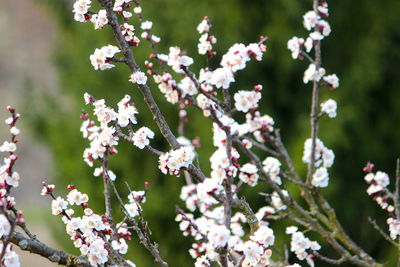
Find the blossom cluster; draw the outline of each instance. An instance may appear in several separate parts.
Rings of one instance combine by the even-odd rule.
[[[17,136],[20,134],[20,130],[16,126],[16,121],[20,118],[20,114],[16,113],[15,109],[9,106],[7,109],[11,116],[4,121],[10,128],[11,141],[4,141],[0,148],[0,152],[6,153],[7,155],[0,164],[0,210],[1,208],[0,217],[0,248],[3,256],[0,260],[2,266],[16,267],[20,266],[19,256],[13,249],[13,244],[9,242],[9,238],[16,224],[20,224],[24,223],[24,219],[22,211],[17,211],[15,208],[16,203],[14,198],[11,194],[11,190],[19,186],[20,174],[12,168],[14,167],[19,155],[16,154],[18,140]]]
[[[112,58],[113,58],[116,53],[120,52],[120,49],[117,47],[112,45],[108,45],[99,49],[95,49],[95,51],[90,57],[91,64],[92,64],[95,70],[99,70],[97,69],[104,70],[109,69],[114,67],[116,66],[110,63]]]
[[[290,250],[295,253],[296,257],[300,260],[302,260],[306,259],[307,263],[311,266],[313,267],[314,265],[314,256],[313,256],[315,252],[316,251],[320,250],[321,246],[315,241],[311,241],[309,238],[305,237],[303,233],[299,231],[297,227],[293,226],[286,228],[286,233],[291,235],[291,237]]]
[[[84,95],[85,102],[93,106],[96,120],[91,120],[86,112],[82,113],[82,135],[90,141],[90,146],[84,152],[84,159],[91,168],[97,160],[101,165],[94,169],[94,176],[102,176],[106,184],[114,181],[117,177],[108,167],[108,156],[118,152],[116,148],[120,140],[127,140],[139,149],[145,149],[158,156],[158,167],[162,173],[178,176],[184,173],[187,184],[182,187],[180,197],[185,203],[188,212],[178,209],[176,219],[183,234],[194,238],[189,254],[196,259],[195,266],[211,266],[216,262],[227,261],[227,266],[261,267],[271,265],[271,248],[275,242],[275,235],[268,222],[270,215],[285,216],[290,213],[289,194],[281,178],[291,179],[281,164],[290,165],[285,158],[285,149],[278,150],[280,145],[274,119],[258,110],[263,86],[258,84],[251,88],[239,88],[232,92],[237,72],[245,69],[252,58],[260,62],[266,49],[266,38],[261,36],[259,42],[247,44],[235,43],[222,55],[218,64],[209,64],[216,56],[213,46],[217,39],[210,32],[212,23],[206,16],[197,27],[199,34],[198,53],[207,56],[207,64],[200,69],[199,73],[192,73],[190,69],[194,61],[183,48],[172,46],[166,54],[157,53],[156,45],[161,39],[152,34],[153,22],[144,19],[140,4],[134,0],[115,0],[113,6],[107,6],[107,10],[91,11],[91,0],[77,0],[74,5],[75,21],[91,21],[97,30],[113,24],[114,14],[123,22],[119,27],[112,27],[120,46],[108,45],[94,51],[89,59],[95,70],[105,70],[115,67],[114,62],[127,63],[132,71],[128,80],[145,93],[149,88],[148,77],[152,77],[155,83],[168,102],[179,105],[181,124],[186,124],[186,106],[194,106],[202,110],[204,116],[212,121],[212,139],[215,149],[210,158],[211,172],[207,175],[196,175],[188,173],[196,167],[192,163],[196,156],[194,144],[184,136],[183,129],[179,131],[178,145],[168,152],[162,152],[150,146],[150,139],[154,138],[154,132],[145,126],[136,129],[138,111],[127,94],[118,104],[118,110],[108,107],[103,99],[99,100],[88,94]],[[114,227],[109,211],[104,215],[95,214],[88,206],[89,197],[72,186],[66,199],[53,196],[54,186],[45,184],[42,193],[52,196],[52,214],[63,216],[67,232],[82,255],[86,255],[93,266],[103,265],[108,262],[112,252],[127,253],[130,236],[127,225],[122,222]],[[288,47],[294,59],[307,59],[311,62],[304,74],[303,83],[312,82],[317,91],[322,85],[333,89],[339,87],[339,79],[335,74],[327,75],[318,58],[320,41],[331,33],[330,25],[325,19],[329,15],[328,4],[320,0],[317,7],[303,16],[303,25],[310,33],[306,39],[295,37],[288,41]],[[310,184],[315,187],[327,187],[329,182],[328,168],[332,166],[335,157],[333,151],[327,148],[320,139],[314,137],[305,141],[304,147],[303,162],[312,165]],[[270,193],[266,193],[268,205],[260,208],[256,213],[241,210],[231,216],[233,201],[242,200],[238,193],[245,186],[256,187],[260,181],[266,181],[275,189]],[[295,227],[289,227],[286,232],[291,235],[291,249],[299,260],[306,260],[312,267],[320,245],[309,239]],[[147,191],[130,191],[128,204],[120,203],[127,221],[140,217]],[[392,205],[385,206],[386,178],[380,172],[369,178],[372,189],[368,189],[382,207],[390,212],[394,209]],[[127,46],[138,47],[143,39],[150,43],[152,51],[145,63],[146,71],[142,71],[126,50]],[[337,103],[329,99],[320,104],[320,113],[311,115],[314,121],[325,115],[331,118],[336,117]],[[388,222],[392,238],[400,233],[400,225],[394,216]],[[154,104],[149,90],[144,99],[152,110],[155,119],[162,122],[163,117],[154,112]],[[252,150],[253,146],[272,153],[262,161]],[[12,153],[16,142],[2,144],[0,151]],[[19,176],[2,178],[8,186],[17,185]],[[74,217],[75,212],[70,206],[81,206],[84,215]],[[132,21],[133,13],[137,15],[140,27]],[[309,54],[314,49],[316,53],[315,60]],[[158,62],[161,72],[153,67]],[[115,57],[122,49],[122,58]],[[245,152],[246,157],[241,157],[240,151]],[[3,224],[5,234],[8,224]],[[299,267],[298,263],[288,266]]]
[[[74,19],[79,22],[86,22],[89,18],[88,13],[89,9],[91,6],[91,0],[77,0],[73,5],[73,7]]]
[[[166,153],[161,155],[159,158],[159,168],[161,172],[165,174],[170,173],[168,174],[179,176],[182,168],[186,168],[192,163],[193,157],[192,150],[186,146],[182,146],[181,148]]]
[[[315,154],[314,156],[315,166],[319,167],[313,175],[311,182],[313,186],[320,187],[324,187],[328,186],[329,181],[329,177],[328,173],[327,168],[330,168],[333,164],[335,156],[332,150],[326,147],[321,140],[317,138],[315,144]],[[309,164],[312,159],[312,139],[306,139],[304,146],[303,158],[303,162]]]
[[[199,25],[198,24],[197,30],[201,36],[199,39],[198,48],[198,53],[202,55],[208,54],[210,58],[216,54],[217,53],[212,51],[212,45],[216,43],[216,37],[212,35],[210,35],[211,24],[208,17],[205,17]]]
[[[326,1],[321,2],[316,11],[315,10],[309,11],[303,16],[303,24],[306,29],[311,32],[304,42],[304,38],[294,37],[288,41],[287,45],[288,49],[292,52],[292,58],[294,59],[308,57],[307,53],[309,53],[314,47],[317,42],[319,42],[330,34],[331,30],[329,23],[322,18],[328,17],[328,5]],[[339,86],[339,81],[338,77],[334,74],[324,76],[326,72],[325,69],[312,62],[304,73],[303,83],[307,83],[311,81],[319,82],[322,78],[326,83],[327,85],[334,89]]]
[[[82,255],[86,256],[92,266],[102,265],[108,261],[108,257],[111,248],[122,254],[126,254],[128,247],[125,240],[130,240],[130,235],[125,224],[117,228],[118,232],[112,235],[113,231],[110,226],[107,216],[95,214],[92,209],[89,208],[88,203],[89,199],[87,195],[77,190],[73,185],[67,186],[70,191],[66,200],[60,196],[56,198],[53,196],[54,186],[43,183],[42,195],[50,195],[53,199],[51,206],[53,215],[61,215],[66,228],[66,231],[73,243],[75,247],[79,249]],[[74,217],[75,211],[72,206],[80,206],[83,210],[83,216]],[[110,246],[108,239],[112,240]],[[111,238],[116,235],[119,238]]]
[[[118,111],[106,106],[104,99],[99,100],[95,100],[93,96],[85,93],[84,98],[86,104],[92,104],[94,108],[94,112],[100,125],[101,126],[97,126],[95,121],[89,119],[89,115],[86,113],[80,117],[83,119],[81,130],[83,137],[88,139],[90,142],[90,147],[84,150],[84,159],[87,164],[92,167],[95,160],[102,160],[106,154],[113,154],[117,153],[116,146],[118,145],[119,135],[117,128],[124,128],[130,125],[138,124],[135,116],[138,112],[134,104],[130,101],[131,97],[127,94],[118,104]],[[148,140],[154,137],[154,133],[147,127],[142,127],[135,132],[131,132],[129,138],[134,145],[141,149],[150,144]],[[95,176],[106,176],[114,180],[115,176],[112,171],[102,167],[95,170]]]
[[[395,192],[391,192],[388,187],[390,183],[390,179],[388,174],[381,171],[373,172],[374,165],[372,163],[368,163],[366,167],[365,166],[363,170],[367,173],[364,178],[365,181],[369,186],[367,190],[367,194],[373,197],[373,198],[382,209],[388,212],[389,217],[386,221],[389,227],[390,238],[396,240],[400,235],[400,221],[398,217],[398,211],[395,207],[397,201],[399,201],[398,197]]]

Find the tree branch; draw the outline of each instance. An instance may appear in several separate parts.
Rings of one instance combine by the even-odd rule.
[[[16,231],[11,235],[11,242],[16,245],[23,250],[28,251],[32,253],[40,255],[45,258],[46,258],[50,261],[63,265],[74,266],[79,266],[90,267],[92,266],[85,258],[79,257],[73,255],[50,247],[36,239],[30,239],[26,237],[22,234]]]

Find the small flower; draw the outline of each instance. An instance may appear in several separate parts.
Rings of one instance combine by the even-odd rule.
[[[215,85],[218,88],[228,89],[231,83],[235,81],[232,71],[228,68],[217,68],[212,74],[211,80],[211,84]]]
[[[278,184],[279,185],[281,185],[281,179],[279,176],[280,172],[280,168],[281,164],[278,159],[277,159],[273,157],[267,157],[263,162],[264,168],[263,168],[266,173],[270,176],[271,180]]]
[[[323,78],[324,81],[328,83],[330,87],[335,88],[339,87],[339,79],[336,74],[330,74],[332,75],[328,75]]]
[[[227,243],[230,237],[230,233],[229,229],[227,229],[225,225],[217,225],[212,227],[207,235],[207,237],[210,243],[213,247],[224,247]]]
[[[134,145],[141,149],[142,149],[146,146],[149,145],[149,139],[153,139],[154,137],[154,132],[152,132],[149,128],[145,127],[141,127],[138,131],[135,132],[132,138],[132,140],[134,143]]]
[[[0,147],[0,152],[9,152],[7,153],[15,152],[17,147],[16,148],[16,144],[13,142],[4,141],[3,145],[1,146]]]
[[[86,22],[86,18],[85,16],[88,12],[90,7],[91,1],[89,0],[78,0],[74,3],[73,8],[73,13],[75,13],[74,19],[77,21],[82,22]]]
[[[310,31],[310,30],[316,26],[320,18],[320,16],[315,13],[317,12],[312,11],[308,11],[303,17],[303,24],[306,29]]]
[[[210,29],[210,27],[209,22],[207,18],[206,18],[204,19],[203,19],[199,25],[198,24],[197,31],[201,34],[205,32],[208,33]]]
[[[261,98],[261,94],[260,92],[250,91],[244,91],[242,90],[235,93],[234,97],[235,103],[235,107],[238,111],[247,112],[251,109],[256,109],[258,106],[258,102]]]
[[[321,104],[321,111],[328,115],[331,118],[335,118],[337,114],[336,112],[337,108],[337,104],[335,100],[329,99]]]
[[[108,21],[107,14],[106,10],[99,10],[99,12],[98,13],[93,15],[91,19],[91,21],[94,25],[94,27],[97,31],[97,29],[102,29],[106,24],[107,26]]]
[[[89,199],[87,194],[83,194],[76,189],[72,189],[74,190],[71,190],[67,197],[67,199],[70,205],[80,205],[84,203],[87,203]]]
[[[204,256],[201,256],[197,258],[195,263],[195,267],[209,267],[211,266],[209,261],[208,261],[207,257],[203,255]]]
[[[257,167],[254,165],[249,163],[245,163],[240,169],[239,179],[254,187],[257,183],[259,177],[257,173]]]
[[[11,176],[7,175],[6,179],[6,183],[11,186],[16,187],[18,187],[20,178],[20,174],[19,176],[18,172],[13,172]]]
[[[8,220],[4,214],[0,214],[0,238],[1,238],[6,235],[8,235],[11,229],[11,226]]]
[[[143,23],[142,21],[141,28],[143,30],[150,30],[152,27],[152,22],[150,21],[144,21]]]
[[[139,215],[139,213],[141,209],[139,205],[135,202],[128,204],[124,205],[124,206],[127,211],[130,217],[131,216],[133,218]]]
[[[252,240],[257,242],[265,247],[272,246],[274,243],[275,238],[272,229],[266,226],[260,226],[259,229],[257,229],[250,238]]]
[[[62,211],[66,209],[68,204],[69,203],[62,198],[60,197],[56,197],[58,198],[52,201],[52,214],[54,215],[58,215],[62,213]]]
[[[306,85],[309,81],[319,81],[325,73],[325,69],[323,68],[319,68],[318,70],[315,64],[310,64],[307,70],[305,71],[303,79],[303,81]]]
[[[133,83],[138,83],[136,84],[142,85],[146,84],[147,80],[147,77],[144,72],[139,71],[135,71],[130,77],[130,81]]]
[[[293,38],[289,40],[287,44],[287,48],[292,52],[292,57],[293,59],[297,59],[298,58],[301,51],[302,44],[303,46],[304,44],[304,40],[303,38],[293,37]]]
[[[14,126],[15,127],[13,127],[10,129],[10,133],[14,136],[16,136],[20,134],[20,130]]]
[[[92,64],[95,70],[99,70],[97,69],[104,70],[109,69],[115,67],[115,65],[109,63],[109,59],[113,57],[115,53],[120,52],[119,48],[115,46],[109,45],[103,47],[99,49],[95,49],[95,51],[90,57],[91,64]]]
[[[329,182],[329,176],[326,168],[324,167],[319,167],[315,172],[312,177],[311,184],[316,187],[327,187]]]

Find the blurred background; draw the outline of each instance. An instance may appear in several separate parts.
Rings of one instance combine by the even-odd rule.
[[[14,105],[22,116],[20,127],[22,131],[17,168],[23,178],[15,193],[19,209],[24,209],[28,226],[38,233],[38,238],[55,246],[77,253],[69,241],[60,218],[51,215],[50,200],[40,196],[41,180],[47,180],[56,184],[60,194],[64,194],[66,185],[72,183],[90,196],[90,206],[98,213],[103,213],[102,182],[82,160],[82,153],[87,143],[81,136],[79,114],[85,107],[82,98],[83,92],[89,92],[99,99],[104,97],[109,105],[115,105],[126,94],[131,94],[139,109],[139,125],[157,129],[138,92],[128,81],[129,71],[123,65],[108,71],[94,71],[88,58],[95,48],[114,43],[110,29],[95,32],[91,23],[82,24],[73,21],[72,0],[2,0],[0,4],[0,106]],[[396,252],[368,223],[368,216],[373,217],[386,230],[386,215],[365,192],[368,186],[364,183],[362,168],[368,160],[374,162],[377,169],[385,171],[394,177],[396,160],[400,155],[399,125],[400,121],[400,74],[400,0],[376,1],[372,0],[356,1],[329,1],[331,34],[322,44],[323,65],[329,73],[336,73],[340,78],[341,86],[335,91],[321,91],[321,100],[332,98],[338,102],[338,116],[335,120],[322,119],[319,138],[336,153],[336,158],[330,174],[330,187],[323,191],[332,204],[349,235],[369,253],[388,266],[396,266]],[[213,25],[212,31],[218,41],[215,48],[221,56],[234,42],[250,43],[258,40],[260,35],[269,36],[268,50],[262,62],[251,62],[245,70],[239,73],[234,89],[249,89],[258,82],[264,86],[261,110],[274,118],[300,172],[305,173],[306,167],[301,161],[303,144],[309,133],[310,86],[302,83],[303,72],[309,65],[304,61],[293,61],[286,47],[287,40],[294,36],[304,37],[307,33],[302,26],[302,15],[311,8],[311,0],[220,0],[153,0],[142,2],[145,19],[153,21],[154,34],[161,36],[160,50],[166,53],[169,46],[180,46],[199,63],[205,60],[197,55],[198,34],[195,29],[205,15],[209,16]],[[161,175],[156,166],[158,159],[123,143],[119,148],[120,154],[111,158],[110,167],[117,175],[122,194],[127,194],[124,180],[137,190],[143,189],[143,181],[149,181],[151,189],[143,208],[161,252],[171,266],[192,266],[192,260],[187,252],[192,240],[182,236],[174,219],[175,205],[185,206],[179,199],[180,186],[184,183],[183,179]],[[196,111],[188,108],[190,122],[186,131],[188,138],[201,137],[200,162],[205,173],[209,173],[209,157],[213,150],[208,129],[211,124]],[[139,266],[154,266],[151,256],[138,243],[134,234],[128,257]],[[173,129],[177,129],[178,117],[177,106],[166,104],[157,88],[153,92]],[[246,188],[245,193],[254,210],[265,205],[263,198],[255,194],[256,190]],[[22,266],[52,266],[38,257],[24,254]],[[288,241],[281,235],[288,222],[280,222],[273,225],[278,237],[277,247]],[[139,62],[143,62],[149,53],[148,45],[144,43],[134,52]],[[165,151],[169,148],[159,135],[152,143],[158,148]],[[0,127],[1,141],[7,138],[7,127]],[[335,257],[334,253],[325,245],[323,254]],[[5,119],[7,115],[5,108],[1,108],[0,117]],[[260,186],[260,190],[268,192],[269,188]],[[329,266],[318,262],[316,266]],[[193,69],[198,72],[200,63]]]

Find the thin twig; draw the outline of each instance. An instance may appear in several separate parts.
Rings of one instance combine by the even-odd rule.
[[[400,248],[399,247],[399,244],[397,243],[388,236],[379,226],[374,219],[373,219],[369,217],[368,216],[368,221],[372,224],[375,229],[376,230],[389,242],[396,247]]]

